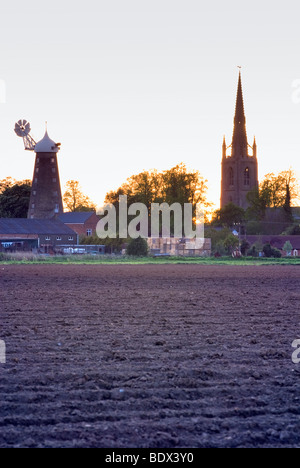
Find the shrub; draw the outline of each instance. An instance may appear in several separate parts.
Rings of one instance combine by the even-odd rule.
[[[272,257],[272,248],[270,244],[265,244],[263,248],[263,250],[265,257],[270,258]]]
[[[248,241],[244,240],[243,239],[241,246],[241,252],[243,256],[246,256],[248,251],[250,247],[250,245]]]
[[[248,249],[247,255],[251,257],[259,257],[259,251],[255,245],[252,245],[252,246],[249,251]]]
[[[277,258],[281,258],[282,256],[282,255],[279,249],[274,248],[269,244],[265,244],[263,248],[263,250],[265,257],[270,258],[272,257]]]
[[[275,258],[281,258],[282,256],[282,254],[280,250],[276,248],[272,248],[272,256]]]
[[[148,256],[148,244],[146,240],[140,237],[136,238],[138,239],[131,239],[131,240],[128,245],[127,250],[127,254],[131,256],[137,256],[144,257]]]
[[[213,249],[213,253],[218,255],[219,256],[224,256],[228,254],[228,253],[225,247],[224,246],[224,241],[218,241],[215,245]]]

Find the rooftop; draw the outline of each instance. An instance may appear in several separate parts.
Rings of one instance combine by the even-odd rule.
[[[46,235],[73,235],[75,234],[73,230],[58,220],[25,219],[7,218],[0,218],[0,234],[21,234],[25,235],[29,234]]]
[[[51,140],[47,132],[47,130],[44,137],[44,138],[35,145],[34,151],[37,153],[57,153],[60,149],[58,144]]]
[[[66,224],[84,224],[96,213],[93,211],[89,212],[69,212],[59,215],[58,219],[62,222]]]

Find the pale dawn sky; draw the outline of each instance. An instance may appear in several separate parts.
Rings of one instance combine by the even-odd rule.
[[[218,206],[220,194],[220,170],[223,134],[231,142],[238,73],[237,66],[241,64],[248,137],[251,145],[255,134],[257,140],[260,178],[269,172],[276,172],[292,167],[300,174],[300,30],[299,26],[300,4],[298,0],[275,1],[197,0],[112,0],[58,1],[16,0],[12,2],[1,2],[0,53],[0,155],[1,160],[0,179],[10,176],[17,179],[32,178],[34,154],[24,152],[22,140],[14,134],[14,123],[21,118],[29,119],[35,140],[43,138],[46,120],[50,137],[62,145],[59,160],[62,188],[68,179],[77,179],[96,204],[101,205],[107,191],[117,188],[128,177],[145,169],[167,169],[183,161],[189,168],[199,170],[209,182],[209,198]]]

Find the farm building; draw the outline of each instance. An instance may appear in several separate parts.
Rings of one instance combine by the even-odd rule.
[[[96,228],[100,218],[96,214],[95,212],[68,212],[59,215],[58,219],[74,231],[80,236],[85,236],[87,237],[96,236]]]
[[[202,257],[206,257],[211,255],[211,239],[201,239],[199,244],[198,239],[178,238],[160,238],[148,238],[148,244],[151,254],[158,255],[165,255],[178,256],[191,257],[195,256]]]
[[[0,252],[30,251],[34,250],[46,253],[53,253],[63,245],[73,246],[78,244],[78,235],[71,229],[58,220],[23,219],[0,218]]]

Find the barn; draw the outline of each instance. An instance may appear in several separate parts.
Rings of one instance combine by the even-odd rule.
[[[70,228],[58,220],[42,219],[24,219],[0,218],[0,252],[35,251],[43,253],[54,253],[60,250],[60,246],[73,246],[78,244],[78,235]]]

